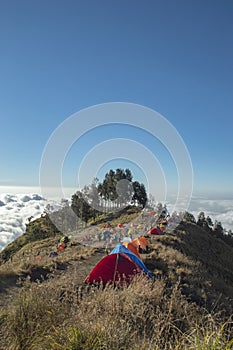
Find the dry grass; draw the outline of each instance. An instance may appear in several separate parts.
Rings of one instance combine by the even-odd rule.
[[[117,349],[154,350],[228,350],[233,349],[232,329],[233,275],[232,247],[205,232],[195,225],[187,224],[177,228],[175,233],[150,238],[150,253],[142,255],[142,259],[151,272],[158,277],[153,281],[141,277],[135,278],[133,283],[128,287],[115,289],[111,286],[103,287],[83,286],[82,281],[95,265],[105,254],[103,249],[76,244],[69,246],[55,258],[49,258],[48,253],[56,247],[56,238],[47,238],[42,241],[27,244],[14,255],[12,260],[0,266],[0,313],[0,350],[71,350],[80,349],[113,350]],[[16,287],[16,280],[20,276],[21,288]],[[42,260],[34,259],[39,251]]]
[[[192,224],[182,224],[175,232],[168,235],[152,237],[150,240],[151,252],[145,257],[145,262],[152,272],[162,276],[167,276],[173,285],[180,280],[180,286],[183,292],[189,300],[197,303],[197,304],[207,308],[209,312],[213,311],[227,310],[228,314],[233,313],[233,249],[222,241],[214,237],[209,233],[205,232],[196,225]]]
[[[52,350],[69,349],[107,349],[111,350],[126,349],[164,350],[173,349],[217,349],[231,349],[232,343],[230,336],[230,320],[222,324],[217,315],[211,315],[205,309],[199,308],[194,304],[187,301],[182,294],[178,283],[172,288],[167,288],[166,280],[151,281],[141,277],[135,279],[130,287],[118,289],[108,286],[104,288],[88,287],[76,288],[71,280],[67,281],[65,293],[61,293],[61,287],[58,283],[49,281],[43,285],[26,282],[17,299],[14,306],[8,305],[8,309],[0,316],[0,322],[2,329],[2,342],[4,349],[25,350],[33,349],[42,350],[48,349]]]

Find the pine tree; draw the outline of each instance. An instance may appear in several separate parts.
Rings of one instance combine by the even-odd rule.
[[[196,223],[196,221],[194,215],[190,213],[187,211],[185,211],[183,218],[183,220],[187,222]]]
[[[142,206],[144,208],[146,206],[147,200],[147,196],[146,192],[145,187],[144,185],[139,183],[138,181],[134,181],[133,184],[133,189],[134,193],[132,199],[132,200],[134,204],[138,204]]]
[[[209,227],[213,227],[213,223],[211,218],[209,217],[211,216],[207,216],[206,219],[206,221]]]
[[[220,221],[216,220],[215,220],[214,224],[213,231],[217,236],[217,237],[221,238],[222,235],[223,237],[224,231],[224,230]]]

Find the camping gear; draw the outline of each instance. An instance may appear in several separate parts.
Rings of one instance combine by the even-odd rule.
[[[116,285],[116,284],[120,285],[126,283],[127,285],[130,284],[132,277],[142,271],[137,264],[130,259],[126,254],[114,253],[116,254],[111,254],[106,256],[101,260],[99,262],[93,269],[87,277],[85,278],[84,283],[101,283],[105,286],[107,283]]]
[[[132,240],[130,236],[124,236],[121,240],[122,244],[124,242],[131,242]]]
[[[109,238],[111,236],[111,232],[108,230],[104,230],[102,234],[103,235],[103,239],[105,240]]]
[[[69,241],[69,240],[68,236],[63,236],[60,241],[60,243],[63,243],[63,241],[66,245]]]
[[[148,251],[148,246],[149,244],[146,238],[144,237],[138,237],[140,238],[135,238],[132,242],[132,243],[137,249],[139,253],[142,253],[144,251]]]
[[[139,252],[138,245],[137,247],[134,243],[133,245],[133,242],[123,242],[122,244],[128,249],[132,252],[140,259],[141,259]]]
[[[140,242],[141,243],[140,246],[145,252],[148,252],[149,250],[149,243],[147,239],[143,236],[139,237],[138,239]]]
[[[53,257],[58,256],[58,253],[54,251],[53,251],[49,253],[49,257]]]
[[[59,253],[59,252],[64,250],[65,249],[67,245],[63,242],[58,246],[58,247],[56,252]]]
[[[141,245],[144,250],[143,246],[144,248],[145,246],[145,248],[149,246],[149,243],[147,239],[145,238],[147,237],[141,236],[138,238],[139,240],[142,244]]]
[[[128,249],[122,244],[118,244],[110,253],[110,254],[119,253],[124,253],[128,255],[131,259],[132,260],[137,263],[142,270],[150,277],[152,278],[153,276],[146,267],[140,258],[139,258],[132,252]]]
[[[147,234],[152,235],[158,235],[163,234],[163,230],[162,232],[161,228],[157,227],[158,228],[151,228],[147,233]]]
[[[106,284],[121,285],[129,285],[134,275],[145,273],[148,277],[153,278],[153,276],[148,270],[141,260],[137,256],[124,246],[122,244],[118,244],[110,253],[110,254],[101,259],[86,278],[85,277],[84,283],[98,283],[96,284],[102,283],[104,287]]]

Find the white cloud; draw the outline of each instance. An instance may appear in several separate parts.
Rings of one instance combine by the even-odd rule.
[[[48,203],[48,201],[37,194],[0,194],[0,251],[8,244],[21,235],[25,232],[26,227],[26,223],[29,217],[38,218],[43,212],[45,208]]]
[[[196,197],[192,199],[190,204],[189,211],[194,214],[196,218],[198,214],[202,211],[204,212],[207,217],[208,214],[211,218],[213,222],[217,220],[221,222],[223,227],[228,230],[231,229],[233,232],[233,199],[212,199],[210,200]]]

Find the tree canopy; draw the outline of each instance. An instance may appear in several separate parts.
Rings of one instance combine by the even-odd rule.
[[[85,222],[87,222],[91,217],[95,217],[100,212],[105,212],[109,210],[120,209],[128,205],[136,205],[145,208],[147,201],[147,193],[144,184],[140,183],[137,181],[133,181],[133,177],[131,171],[128,169],[123,169],[119,168],[115,170],[111,169],[106,173],[102,182],[95,178],[90,186],[86,186],[81,190],[77,191],[72,197],[72,208],[79,218]]]

